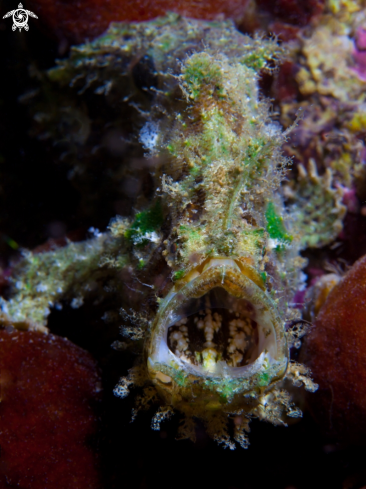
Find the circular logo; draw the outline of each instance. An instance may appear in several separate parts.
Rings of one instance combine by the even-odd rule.
[[[18,9],[14,11],[13,15],[14,29],[17,28],[22,29],[20,28],[25,28],[28,22],[28,14],[26,10],[22,9]]]
[[[29,16],[38,19],[37,15],[30,11],[23,8],[23,6],[20,2],[17,9],[13,10],[6,13],[3,17],[4,19],[12,16],[13,21],[12,30],[15,31],[18,27],[19,31],[23,29],[28,32],[29,28],[28,23]]]

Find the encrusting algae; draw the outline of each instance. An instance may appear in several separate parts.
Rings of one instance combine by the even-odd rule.
[[[249,420],[254,417],[283,425],[287,417],[302,416],[285,387],[290,381],[311,391],[317,389],[305,367],[289,359],[289,347],[296,345],[304,332],[297,326],[286,329],[286,323],[295,323],[299,313],[292,303],[296,291],[303,287],[301,269],[307,261],[298,254],[305,247],[322,246],[335,238],[341,229],[345,209],[340,203],[342,191],[333,189],[331,170],[319,177],[314,164],[300,170],[299,180],[289,188],[282,185],[289,162],[282,154],[281,147],[287,136],[271,115],[270,103],[259,94],[258,81],[261,70],[272,70],[287,53],[274,39],[251,38],[238,33],[230,22],[199,22],[171,15],[153,22],[127,25],[114,23],[105,34],[91,43],[73,48],[69,58],[61,61],[43,79],[48,95],[56,92],[58,103],[50,112],[39,102],[38,122],[57,142],[66,126],[70,131],[68,154],[74,156],[100,122],[94,122],[90,108],[97,97],[105,97],[105,103],[115,109],[108,124],[116,128],[126,116],[138,130],[138,146],[143,149],[156,190],[149,197],[143,196],[133,221],[119,217],[111,221],[108,233],[97,233],[91,240],[37,255],[29,253],[18,266],[12,299],[2,302],[3,316],[39,328],[45,327],[49,308],[66,299],[74,300],[76,308],[90,292],[106,295],[105,280],[110,280],[121,293],[122,316],[126,321],[122,334],[142,346],[139,361],[115,388],[115,395],[125,397],[133,384],[145,390],[137,405],[142,406],[158,399],[161,405],[153,420],[152,428],[158,429],[162,420],[177,410],[185,415],[180,436],[195,439],[194,418],[203,420],[211,437],[233,450],[236,442],[246,449]],[[126,269],[131,272],[155,300],[145,301],[143,318],[137,311],[126,312],[131,306],[123,296],[123,284],[118,283],[118,272]],[[228,418],[236,418],[233,441],[228,434]]]

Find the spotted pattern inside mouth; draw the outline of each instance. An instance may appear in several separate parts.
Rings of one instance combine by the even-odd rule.
[[[182,360],[190,364],[207,368],[221,361],[229,367],[242,367],[254,362],[259,355],[258,340],[258,325],[255,319],[255,311],[249,302],[242,299],[237,299],[231,296],[223,289],[216,288],[202,298],[191,300],[182,310],[178,320],[169,326],[167,334],[167,343],[170,350]]]

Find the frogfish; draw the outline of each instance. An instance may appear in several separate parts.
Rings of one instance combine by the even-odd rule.
[[[47,84],[65,90],[77,100],[73,107],[87,105],[92,97],[102,97],[112,106],[114,122],[123,119],[125,106],[134,112],[135,144],[143,151],[152,186],[149,196],[137,202],[134,218],[113,218],[108,232],[96,238],[91,268],[96,267],[95,254],[123,257],[122,266],[133,270],[140,282],[146,283],[152,298],[146,307],[128,313],[126,303],[122,312],[125,322],[124,333],[141,349],[137,363],[114,389],[115,395],[125,397],[134,386],[141,390],[140,406],[152,400],[160,405],[151,425],[158,430],[162,421],[176,411],[182,414],[181,437],[195,439],[195,420],[201,420],[212,438],[230,448],[247,447],[250,419],[257,418],[276,424],[286,424],[287,417],[299,417],[302,413],[292,400],[290,384],[313,391],[316,387],[307,368],[290,359],[290,348],[298,347],[303,333],[294,299],[296,292],[303,288],[305,259],[299,254],[303,248],[328,244],[340,232],[344,211],[339,190],[333,188],[330,170],[320,177],[312,160],[307,168],[298,165],[296,178],[287,176],[291,162],[281,151],[290,130],[283,131],[269,100],[260,91],[260,80],[264,72],[272,73],[286,56],[286,47],[274,39],[248,36],[238,32],[231,22],[203,22],[170,15],[151,22],[135,24],[112,24],[106,33],[92,42],[72,48],[70,55],[47,73]],[[162,269],[166,270],[166,279],[157,284],[153,277]],[[90,256],[84,246],[84,266]],[[74,108],[80,122],[82,109]],[[137,167],[132,171],[137,178],[141,170]]]

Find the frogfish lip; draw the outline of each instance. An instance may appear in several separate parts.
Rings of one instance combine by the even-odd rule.
[[[283,321],[265,288],[261,277],[254,267],[242,260],[216,257],[208,259],[193,270],[182,280],[177,282],[160,305],[146,348],[147,364],[149,376],[165,399],[173,405],[179,403],[181,408],[185,401],[198,403],[233,402],[237,404],[245,395],[263,392],[285,375],[288,359],[288,351]]]

